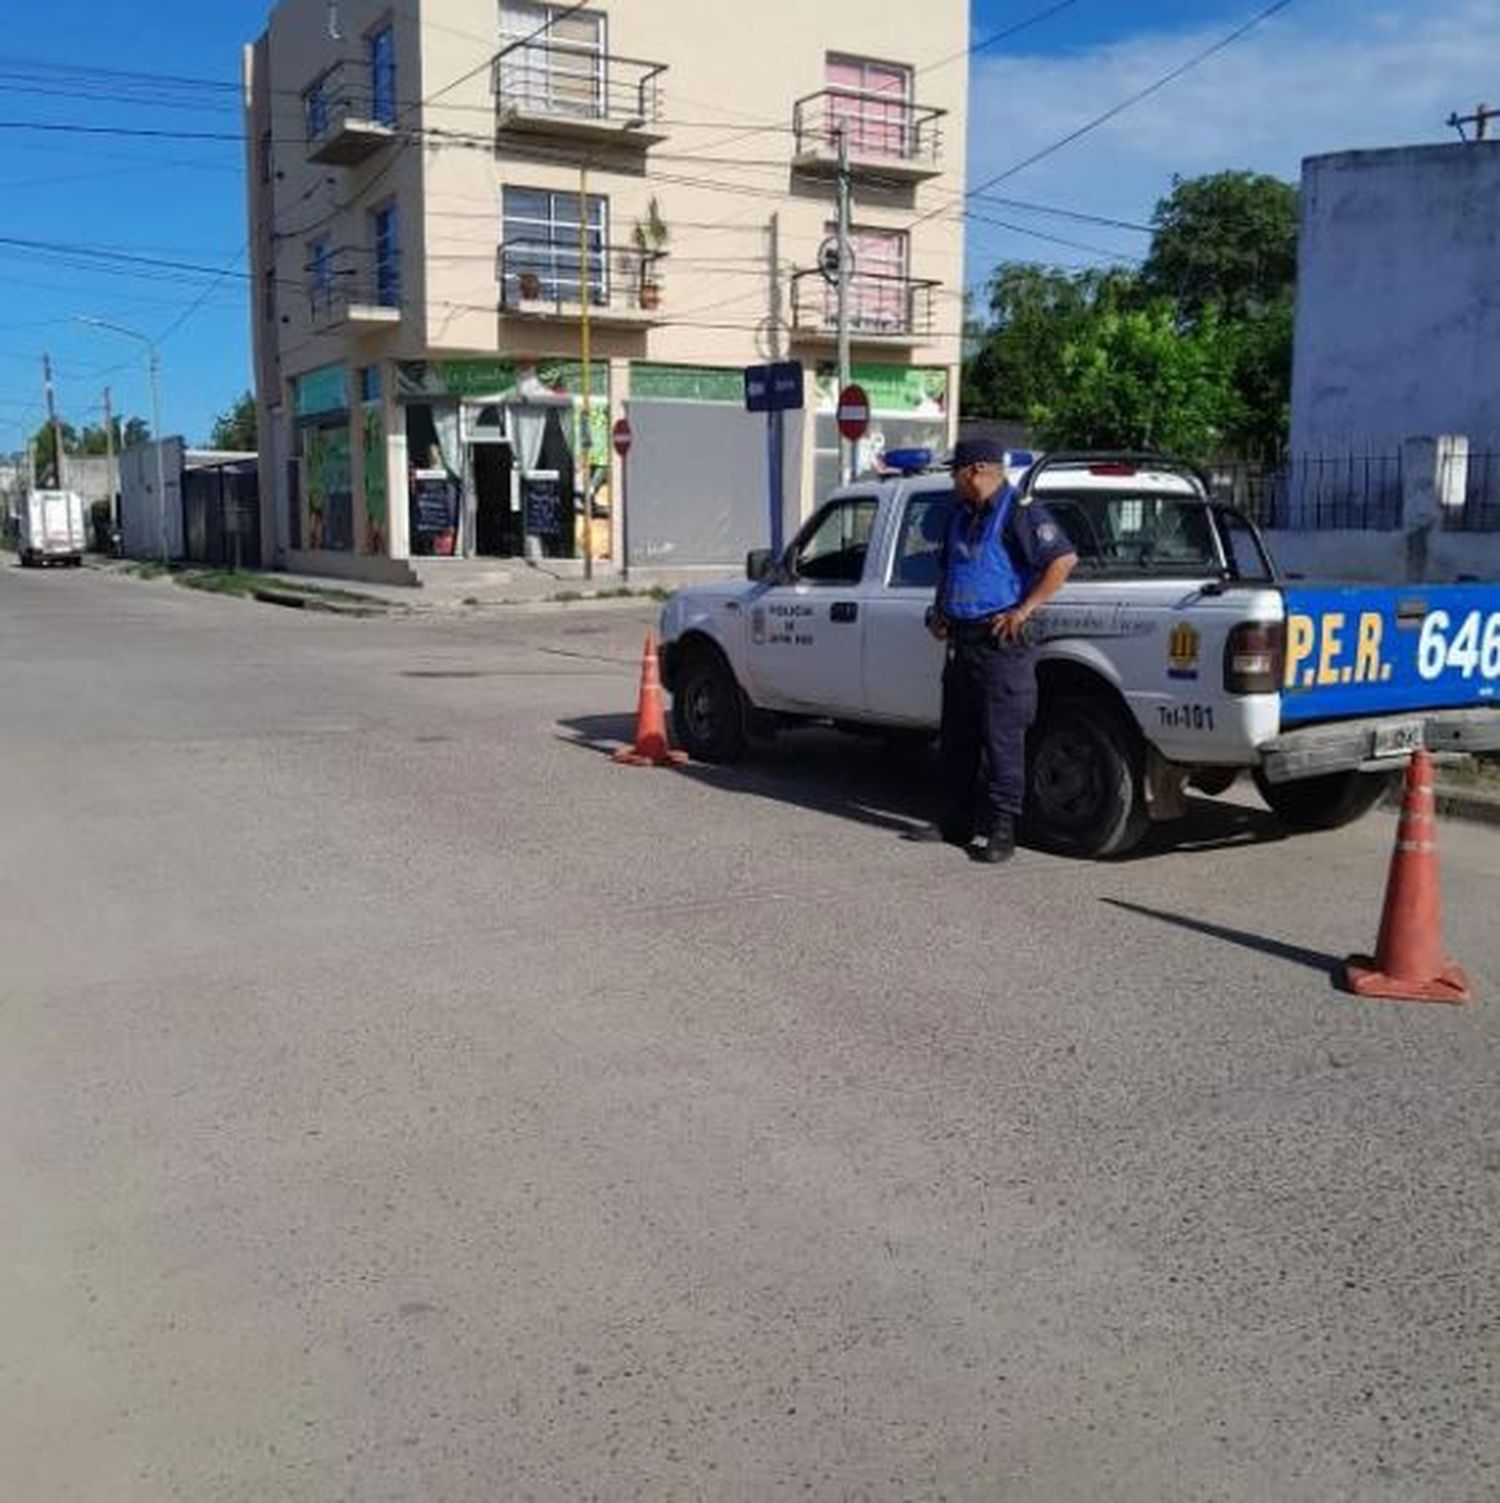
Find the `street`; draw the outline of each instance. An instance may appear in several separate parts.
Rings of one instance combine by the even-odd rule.
[[[0,1496],[21,1501],[642,1499],[1333,1500],[1476,1503],[1500,1493],[1500,1029],[1500,834],[1453,822],[1441,828],[1449,944],[1479,996],[1467,1009],[1360,1002],[1332,988],[1332,962],[1373,944],[1395,819],[1382,811],[1337,834],[1290,838],[1242,791],[1123,863],[1078,864],[1028,851],[997,871],[898,836],[926,807],[934,761],[825,732],[797,733],[736,769],[635,770],[608,760],[631,727],[649,601],[363,620],[283,610],[89,570],[0,570],[0,1197],[7,1276],[0,1285]]]

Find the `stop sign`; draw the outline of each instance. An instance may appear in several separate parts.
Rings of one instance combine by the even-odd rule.
[[[622,417],[613,425],[612,432],[613,446],[617,454],[623,457],[629,452],[633,439],[633,433],[628,420]]]
[[[853,442],[863,437],[869,426],[869,401],[864,389],[857,384],[851,383],[840,392],[837,409],[837,425],[840,433],[846,440]]]

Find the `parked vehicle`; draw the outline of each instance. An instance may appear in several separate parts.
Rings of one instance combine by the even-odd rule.
[[[1335,828],[1370,809],[1417,746],[1474,751],[1500,748],[1500,584],[1316,586],[1282,580],[1254,524],[1234,508],[1212,501],[1205,478],[1189,464],[1152,455],[1049,455],[1027,471],[1018,504],[1043,501],[1080,553],[1073,578],[1031,624],[1038,645],[1039,713],[1029,744],[1028,834],[1050,848],[1088,857],[1130,850],[1152,821],[1180,816],[1188,786],[1216,795],[1248,770],[1270,807],[1297,827]],[[680,745],[702,761],[740,758],[752,734],[812,721],[905,735],[937,731],[943,647],[925,629],[953,492],[947,473],[923,469],[864,480],[836,491],[821,505],[778,560],[761,550],[747,558],[747,581],[682,590],[665,605],[661,618],[662,663]]]
[[[83,499],[76,492],[61,490],[33,490],[27,494],[19,519],[18,550],[21,564],[27,568],[56,563],[80,566],[87,547],[87,520]]]

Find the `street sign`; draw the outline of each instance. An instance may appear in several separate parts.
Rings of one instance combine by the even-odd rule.
[[[854,442],[863,437],[868,429],[870,412],[868,394],[857,384],[852,383],[840,392],[837,409],[837,426],[842,437],[848,441]]]
[[[622,417],[612,427],[612,439],[615,452],[622,458],[628,454],[633,441],[633,433],[628,420]]]
[[[801,409],[803,405],[803,367],[799,361],[785,361],[768,365],[747,367],[744,372],[746,411],[767,413]]]

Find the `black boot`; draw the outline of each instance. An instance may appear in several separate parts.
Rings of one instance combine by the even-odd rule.
[[[974,859],[986,864],[999,864],[1011,859],[1015,849],[1015,836],[1014,821],[1009,817],[996,818],[991,827],[985,844],[974,852]]]

